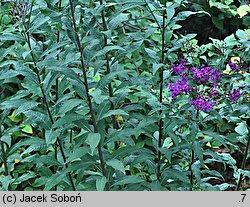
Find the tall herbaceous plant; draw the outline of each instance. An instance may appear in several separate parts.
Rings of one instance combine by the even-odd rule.
[[[234,5],[232,1],[221,1],[222,9],[213,1],[191,1],[121,0],[100,1],[86,0],[12,0],[0,2],[0,145],[1,152],[0,163],[0,190],[86,190],[111,191],[198,190],[246,190],[249,184],[250,107],[249,100],[250,83],[249,62],[250,33],[249,26],[249,4],[241,1]],[[187,23],[191,18],[201,19],[206,18],[210,19],[212,24],[222,31],[221,36],[217,38],[207,32],[207,39],[186,29]],[[218,12],[221,19],[234,18],[237,29],[225,37],[221,37],[228,31],[216,20]]]

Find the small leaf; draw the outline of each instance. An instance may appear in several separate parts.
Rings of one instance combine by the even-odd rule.
[[[100,119],[103,119],[110,116],[115,115],[119,115],[128,116],[129,114],[124,111],[120,109],[116,109],[118,110],[111,110],[102,116]]]
[[[119,185],[134,184],[143,182],[145,181],[141,178],[137,176],[133,175],[128,175],[130,176],[126,176],[119,180],[113,185]]]
[[[113,50],[124,50],[122,47],[118,46],[107,46],[105,47],[101,50],[95,54],[95,58],[96,57],[104,55],[109,52]]]
[[[23,182],[31,178],[37,177],[35,176],[37,175],[33,172],[29,172],[27,173],[26,173],[17,178],[14,182],[19,183]]]
[[[244,122],[240,122],[242,123],[239,123],[237,127],[236,126],[235,131],[239,134],[243,136],[245,135],[245,137],[248,133],[248,131],[247,124]]]
[[[76,99],[69,99],[71,100],[66,100],[62,105],[59,110],[58,114],[63,115],[67,113],[69,111],[76,107],[82,103],[82,100]]]
[[[110,30],[114,30],[118,25],[124,21],[127,21],[128,19],[128,15],[130,14],[126,14],[122,13],[118,15],[114,18],[112,18],[112,19],[108,24],[108,26]]]
[[[68,163],[76,159],[79,159],[83,156],[88,153],[88,149],[89,150],[87,146],[83,147],[80,147],[76,149],[74,149],[73,153],[70,154],[66,162]]]
[[[105,163],[109,166],[110,166],[116,170],[118,170],[122,172],[124,174],[125,174],[125,170],[124,165],[122,162],[117,159],[113,159],[108,161]]]
[[[45,135],[45,141],[47,145],[48,146],[55,143],[57,139],[58,135],[59,137],[60,132],[59,130],[53,131],[55,130],[46,130]]]
[[[100,89],[96,89],[93,91],[89,92],[89,94],[93,97],[94,101],[98,104],[100,104],[105,100],[109,98],[108,96],[100,94],[102,93]]]
[[[176,180],[177,181],[181,181],[185,183],[189,183],[189,179],[185,173],[181,171],[174,169],[168,169],[163,172],[167,175],[168,175],[168,177]]]
[[[106,182],[106,180],[107,182],[106,177],[102,176],[104,177],[98,177],[96,180],[96,187],[97,191],[103,191],[105,188]]]
[[[167,6],[166,11],[167,15],[166,24],[167,25],[173,17],[175,13],[175,8],[173,3],[170,4],[172,5]]]
[[[89,133],[87,139],[86,138],[86,142],[90,147],[90,148],[92,155],[94,151],[98,145],[101,139],[101,135],[98,133]]]
[[[38,103],[34,101],[26,101],[28,102],[24,102],[16,111],[15,116],[19,114],[24,112],[25,111],[29,110],[37,106],[38,106],[39,103]]]
[[[51,122],[48,117],[47,115],[37,111],[29,110],[27,111],[24,112],[24,113],[28,118],[28,119],[34,123],[35,123],[39,126],[46,129],[50,129],[51,127]]]
[[[33,133],[33,129],[32,129],[31,125],[26,124],[28,125],[22,124],[20,125],[21,131],[22,131],[26,133],[31,134]]]
[[[47,23],[50,18],[47,16],[47,17],[42,14],[40,14],[36,16],[36,18],[32,23],[32,25],[30,29],[29,30],[30,33],[34,32],[34,31],[44,24]]]
[[[246,15],[248,14],[246,13],[250,13],[250,6],[248,5],[244,5],[240,6],[238,9],[237,7],[237,11],[240,17],[241,18]]]

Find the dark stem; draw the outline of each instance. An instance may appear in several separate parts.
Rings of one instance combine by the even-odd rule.
[[[89,92],[89,87],[87,78],[87,74],[85,65],[84,60],[84,53],[83,48],[81,44],[80,38],[78,32],[78,27],[77,29],[74,13],[74,9],[73,0],[69,0],[73,27],[75,35],[78,48],[78,49],[80,53],[80,59],[83,77],[84,79],[84,83],[89,110],[93,125],[95,134],[96,133],[98,133],[98,128],[96,120],[93,109],[92,102]],[[101,147],[101,143],[99,143],[98,146],[98,151],[100,162],[101,167],[103,175],[104,176],[107,178],[106,168],[105,169],[105,164]],[[110,189],[108,179],[107,179],[106,186],[106,190],[109,191]]]
[[[74,130],[70,129],[70,143],[74,142],[73,141],[73,131]]]
[[[250,126],[248,126],[249,130],[248,140],[247,143],[246,147],[244,151],[244,155],[243,160],[241,165],[241,169],[244,170],[245,170],[246,166],[246,163],[249,149],[250,143]],[[243,175],[241,172],[240,175],[238,183],[236,189],[236,191],[239,191],[240,189],[243,177]]]
[[[161,116],[163,111],[161,109],[159,113],[160,117],[159,124],[158,123],[159,128],[159,132],[158,147],[158,157],[157,174],[157,178],[160,183],[161,172],[160,168],[161,162],[161,153],[160,148],[162,147],[163,133],[163,120]],[[164,2],[163,18],[162,33],[162,42],[161,59],[161,63],[165,64],[164,63],[164,59],[165,59],[164,55],[165,47],[165,27],[166,10],[165,11],[166,4],[166,0]],[[163,99],[163,84],[164,80],[163,75],[163,68],[161,68],[160,75],[160,95],[159,100],[162,105]]]
[[[191,186],[190,191],[194,190],[193,189],[193,175],[192,166],[194,162],[194,151],[192,148],[191,153],[191,159],[189,167],[190,173],[190,184]]]
[[[55,89],[55,102],[57,102],[59,98],[59,79],[57,76],[56,80]],[[58,158],[57,153],[58,149],[57,151],[57,146],[55,143],[54,149],[54,153],[56,161]],[[59,43],[60,39],[60,31],[58,30],[56,34],[57,43]],[[59,12],[61,11],[62,0],[61,0],[58,2]],[[54,173],[56,173],[57,169],[56,165],[55,167],[54,165],[53,172]],[[57,191],[57,185],[55,185],[54,190]],[[57,60],[59,60],[59,53],[57,56]]]
[[[189,166],[190,176],[190,184],[191,186],[190,191],[194,190],[193,189],[193,175],[192,166],[194,162],[194,157],[195,153],[194,155],[193,145],[194,141],[192,139],[191,148],[191,157]],[[199,122],[198,124],[199,120],[199,109],[197,109],[196,114],[196,123],[199,129]]]
[[[145,30],[137,26],[135,26],[124,21],[123,23],[122,21],[123,24],[133,29],[141,31],[143,31]]]
[[[109,53],[108,51],[105,55],[106,63],[106,74],[109,74],[111,70],[110,69],[109,57]],[[101,13],[103,29],[103,31],[107,31],[107,24],[105,19],[105,15],[104,8]],[[116,120],[114,115],[111,116],[112,120],[113,126],[114,129],[118,129],[118,124]],[[110,82],[108,85],[109,97],[113,97],[113,92],[112,85]],[[106,36],[104,33],[104,47],[108,45],[108,41]],[[114,106],[112,102],[111,103],[111,109],[114,109]],[[100,0],[100,4],[102,5],[103,4],[103,0]]]
[[[27,27],[23,24],[24,25],[25,33],[25,37],[29,48],[31,52],[30,55],[31,53],[32,60],[34,65],[34,69],[37,77],[39,86],[42,93],[42,98],[43,98],[46,109],[49,116],[49,118],[52,124],[54,124],[54,122],[51,111],[50,110],[46,96],[42,86],[42,82],[40,76],[39,71],[35,58],[31,45],[31,43],[30,38],[31,40],[30,34]],[[66,162],[66,157],[61,143],[58,137],[57,138],[56,140],[60,149],[61,155],[62,153],[63,160],[65,164],[65,167],[68,168],[68,164]],[[67,174],[73,191],[77,190],[76,189],[73,180],[73,179],[70,172],[68,173]],[[30,16],[31,16],[32,9],[32,5],[31,4],[30,12]],[[29,26],[30,24],[30,22],[28,24]],[[30,21],[30,17],[29,19],[29,22]]]

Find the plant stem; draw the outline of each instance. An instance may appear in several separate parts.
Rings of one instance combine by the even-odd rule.
[[[159,127],[159,131],[158,148],[158,157],[157,174],[157,178],[160,183],[161,172],[160,168],[161,162],[161,153],[160,148],[162,147],[163,133],[163,120],[161,116],[163,111],[161,110],[160,109],[159,116],[160,114]],[[161,63],[165,64],[164,63],[164,59],[165,59],[164,53],[165,47],[165,27],[166,9],[165,11],[166,4],[166,0],[164,2],[163,18],[162,33],[162,41],[161,58]],[[162,105],[163,99],[163,84],[164,80],[163,75],[163,68],[162,66],[160,73],[160,95],[159,100]]]
[[[190,184],[191,186],[190,191],[194,190],[193,189],[193,175],[192,166],[194,162],[194,151],[192,148],[191,153],[191,159],[189,167],[190,173]]]
[[[56,82],[55,90],[56,98],[56,102],[59,98],[58,87],[59,83],[59,79],[57,77]],[[60,39],[60,30],[58,30],[56,34],[57,43],[59,43]],[[58,3],[58,7],[59,13],[61,11],[62,7],[62,0],[60,0]],[[57,60],[59,60],[59,55],[57,55]]]
[[[74,9],[73,0],[69,0],[73,27],[77,43],[78,49],[80,53],[80,59],[82,70],[83,77],[84,79],[84,83],[89,110],[92,121],[93,122],[94,132],[97,133],[99,132],[92,104],[92,101],[89,92],[89,87],[87,77],[86,67],[84,61],[84,52],[83,48],[81,44],[80,38],[78,32],[78,27],[77,29],[74,13]],[[98,151],[100,162],[101,167],[103,175],[103,176],[107,178],[106,168],[101,147],[101,143],[99,141],[98,147]],[[107,179],[106,186],[106,190],[109,191],[110,190],[109,183],[108,179]]]
[[[105,52],[106,66],[106,74],[110,74],[110,69],[109,56],[109,52],[107,52],[106,54]],[[102,23],[103,27],[103,31],[107,31],[107,22],[106,24],[104,9],[101,11]],[[118,124],[116,120],[114,115],[112,115],[111,118],[112,119],[113,127],[114,129],[118,129]],[[108,85],[109,97],[113,97],[113,92],[112,85],[110,82]],[[104,47],[108,45],[108,41],[106,36],[104,33]],[[114,109],[114,106],[112,102],[111,103],[111,109]],[[103,5],[103,0],[100,0],[100,5]]]
[[[148,5],[147,0],[144,0],[145,4],[146,4],[146,8],[148,9],[152,16],[159,28],[161,28],[161,27],[156,17],[151,9]],[[164,1],[164,5],[166,8],[166,0]]]
[[[241,165],[241,169],[244,170],[245,170],[247,158],[250,144],[250,126],[248,126],[249,130],[248,139],[246,147],[244,151],[244,155],[243,160]],[[236,189],[236,191],[239,191],[241,186],[242,178],[243,180],[243,175],[241,172],[240,175],[238,183]]]
[[[32,48],[30,38],[31,40],[30,34],[27,27],[23,24],[25,31],[25,37],[29,48],[31,52],[30,55],[31,53],[32,60],[34,65],[34,69],[37,77],[38,82],[42,95],[42,97],[44,101],[45,107],[47,111],[49,118],[53,126],[54,122],[54,120],[52,114],[50,110],[46,96],[42,86],[42,82],[40,76],[39,71],[35,58]],[[68,168],[68,164],[66,162],[66,157],[64,152],[63,147],[58,137],[57,136],[56,140],[63,158],[64,164],[65,162],[65,167]],[[73,191],[77,190],[76,189],[74,184],[73,179],[70,172],[68,173],[67,173],[70,183],[71,186]],[[34,5],[31,5],[30,11],[30,15],[31,17],[32,7]],[[29,17],[29,21],[28,25],[30,25],[30,19]]]
[[[194,162],[194,157],[195,153],[193,148],[194,146],[193,147],[194,143],[194,140],[192,140],[191,147],[191,159],[189,164],[190,178],[190,184],[191,186],[190,191],[194,190],[193,189],[193,175],[192,166]],[[199,129],[199,122],[198,124],[199,120],[199,109],[197,109],[196,114],[196,123]]]
[[[55,102],[57,102],[59,98],[59,79],[57,76],[56,80],[55,89]],[[57,145],[55,145],[54,148],[54,154],[56,161],[58,158],[57,154],[58,148],[57,150]],[[60,30],[58,30],[56,34],[56,38],[58,44],[60,40]],[[62,1],[63,0],[60,0],[58,3],[58,8],[59,12],[61,11]],[[57,168],[55,165],[53,169],[54,173],[55,173],[57,169]],[[55,185],[54,190],[57,191],[57,185]],[[59,60],[59,53],[57,56],[57,60]]]

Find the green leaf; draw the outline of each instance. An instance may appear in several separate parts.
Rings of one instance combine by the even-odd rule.
[[[203,133],[210,136],[214,138],[226,147],[227,147],[227,145],[225,141],[227,138],[223,135],[219,135],[218,133],[209,131],[202,131],[202,133]]]
[[[248,40],[249,38],[248,39],[248,34],[244,31],[240,29],[236,31],[236,36],[241,40]]]
[[[189,180],[189,179],[185,173],[181,171],[174,169],[166,169],[164,172],[165,175],[169,177],[167,178],[171,178],[175,180],[176,181],[181,181],[185,183],[188,183],[188,185],[190,181]]]
[[[63,126],[67,124],[68,125],[72,124],[75,121],[84,119],[83,118],[83,116],[75,113],[70,113],[68,114],[67,114],[60,118],[53,124],[53,128],[55,128]]]
[[[46,130],[45,133],[45,141],[47,145],[47,146],[52,145],[56,142],[57,138],[58,136],[59,138],[60,131],[58,130]]]
[[[248,132],[249,132],[248,129],[246,122],[243,122],[239,123],[237,127],[236,126],[235,131],[239,134],[243,136],[247,136]]]
[[[33,129],[32,129],[31,125],[21,124],[20,127],[22,131],[26,133],[31,134],[33,133]]]
[[[171,3],[170,5],[167,5],[166,12],[167,14],[166,25],[168,25],[170,21],[173,17],[175,13],[175,8],[174,4]]]
[[[218,18],[220,17],[214,16],[212,18],[213,25],[214,24],[218,29],[223,30],[224,28],[224,24],[222,20],[223,19]]]
[[[79,99],[72,99],[64,101],[62,105],[59,109],[59,110],[58,114],[60,115],[64,115],[69,111],[78,106],[81,104],[82,104],[83,101]]]
[[[18,41],[23,42],[24,40],[24,39],[21,35],[17,34],[7,33],[2,33],[4,34],[0,34],[0,41]]]
[[[73,121],[74,124],[79,127],[91,133],[93,133],[93,127],[91,125],[90,126],[86,120],[82,119],[81,120],[77,119],[76,121]],[[65,120],[66,122],[66,119]]]
[[[50,18],[47,16],[47,17],[40,13],[40,14],[37,15],[35,19],[31,22],[31,28],[29,30],[30,33],[32,33],[41,26],[46,23],[47,23]]]
[[[201,146],[199,142],[200,141],[195,141],[194,143],[194,147],[193,145],[195,154],[197,156],[201,164],[203,165],[203,151]]]
[[[237,7],[237,11],[240,17],[241,18],[245,16],[246,15],[248,14],[246,13],[250,13],[250,6],[248,5],[241,5],[238,9]]]
[[[103,92],[101,90],[97,88],[98,89],[94,89],[96,90],[90,92],[89,94],[93,97],[94,101],[98,104],[100,104],[109,98],[108,96],[100,94]]]
[[[51,126],[51,122],[47,115],[37,111],[29,110],[27,111],[24,112],[24,113],[32,123],[36,123],[39,126],[46,129],[50,129],[52,125]]]
[[[64,172],[60,171],[58,172],[55,174],[54,174],[48,178],[47,179],[47,183],[46,181],[45,188],[42,190],[47,191],[51,190],[54,186],[59,184],[60,182],[68,180],[66,176],[66,172]]]
[[[90,148],[92,155],[94,151],[100,142],[101,138],[101,135],[98,133],[89,133],[87,139],[86,138],[86,142],[90,147]]]
[[[97,191],[104,191],[107,180],[106,177],[102,176],[104,177],[98,177],[96,180],[96,187]]]
[[[122,47],[118,46],[105,46],[104,48],[95,54],[95,58],[96,57],[104,55],[109,52],[115,50],[124,50]]]
[[[156,64],[158,63],[153,63],[153,75],[155,75],[155,74],[158,70],[160,68],[165,65],[161,63]]]
[[[117,182],[113,184],[114,186],[119,185],[134,184],[141,183],[145,181],[141,178],[137,176],[133,175],[128,175],[130,176],[125,176],[117,181]]]
[[[89,148],[85,146],[86,147],[81,147],[74,149],[73,153],[71,153],[66,161],[66,163],[68,163],[77,159],[79,159],[88,153],[89,149]]]
[[[26,101],[20,106],[19,106],[15,113],[15,116],[17,116],[17,115],[26,111],[34,108],[38,106],[40,104],[34,101]]]
[[[105,163],[109,166],[110,166],[116,170],[118,170],[122,172],[124,174],[125,174],[125,170],[124,165],[122,162],[117,159],[112,159],[108,161]]]
[[[208,12],[202,11],[195,12],[191,11],[182,11],[184,12],[179,12],[178,15],[174,18],[172,19],[175,21],[182,21],[188,18],[189,16],[197,14],[206,14],[210,16],[210,14]]]
[[[147,48],[145,48],[145,50],[150,57],[156,62],[154,63],[159,63],[160,61],[160,59],[155,51],[151,49]]]
[[[115,109],[117,110],[110,110],[101,117],[100,120],[113,115],[117,115],[128,116],[129,114],[125,112],[126,111],[119,109]]]
[[[127,21],[128,19],[129,14],[126,14],[122,13],[118,15],[114,18],[112,18],[112,19],[108,24],[108,28],[111,30],[113,30],[118,27],[118,25],[122,23],[123,21]]]
[[[15,180],[14,182],[16,183],[20,183],[30,179],[31,178],[37,177],[36,176],[35,172],[30,172],[32,171],[29,172],[22,175],[16,179]]]
[[[0,186],[1,191],[5,190],[3,191],[8,191],[9,190],[9,186],[13,181],[11,176],[9,175],[7,176],[0,176],[0,177],[1,188]]]
[[[192,164],[191,168],[194,175],[197,181],[197,184],[200,185],[201,183],[201,171],[199,166],[199,162],[196,162]]]
[[[217,7],[219,9],[229,9],[230,7],[229,6],[224,4],[220,2],[218,2],[214,0],[209,0],[209,3],[210,7]]]

